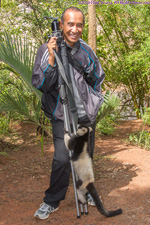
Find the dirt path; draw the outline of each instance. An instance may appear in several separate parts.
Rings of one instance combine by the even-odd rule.
[[[16,131],[11,138],[6,138],[1,144],[0,148],[8,153],[8,157],[0,157],[0,225],[35,225],[39,224],[70,225],[95,225],[99,224],[104,225],[150,225],[150,151],[146,151],[140,148],[126,144],[120,140],[127,137],[129,133],[141,128],[141,121],[136,121],[124,122],[117,127],[117,131],[115,137],[101,137],[96,140],[96,144],[94,161],[95,183],[98,192],[103,196],[103,200],[107,209],[123,208],[123,214],[113,218],[106,218],[99,214],[95,207],[88,207],[89,211],[89,215],[84,215],[79,219],[76,218],[76,211],[72,181],[70,181],[70,185],[67,193],[66,200],[61,202],[59,210],[51,215],[47,220],[43,221],[38,220],[33,217],[34,213],[42,202],[44,191],[48,186],[53,152],[53,146],[51,140],[45,140],[44,151],[44,156],[41,158],[41,149],[40,142],[36,139],[35,128],[32,124],[26,124],[13,125]]]

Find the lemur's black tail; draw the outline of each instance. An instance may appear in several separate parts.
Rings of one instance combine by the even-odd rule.
[[[89,183],[91,184],[87,184],[89,185],[86,187],[89,193],[90,193],[94,200],[97,208],[99,212],[103,215],[107,217],[111,217],[116,216],[122,214],[123,210],[122,212],[122,209],[120,209],[112,211],[107,211],[104,207],[101,199],[100,199],[98,194],[93,183]]]

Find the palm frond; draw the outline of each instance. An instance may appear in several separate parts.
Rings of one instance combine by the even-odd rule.
[[[0,61],[1,61],[9,65],[9,67],[13,68],[14,71],[16,71],[16,73],[20,75],[25,82],[36,95],[40,100],[41,98],[41,94],[37,89],[32,86],[31,82],[32,70],[34,62],[36,51],[36,47],[31,45],[28,41],[26,37],[20,38],[22,37],[17,37],[14,35],[9,35],[5,32],[4,34],[3,41],[0,42]]]
[[[20,75],[11,67],[7,64],[3,63],[3,64],[4,65],[0,65],[1,66],[0,69],[1,70],[7,70],[15,74],[15,75],[19,77]]]
[[[38,100],[37,109],[36,108],[36,113],[33,113],[34,110],[32,104],[29,107],[29,105],[24,97],[17,92],[16,91],[15,96],[13,96],[8,93],[4,93],[0,95],[0,112],[6,111],[11,112],[16,112],[20,114],[25,116],[27,118],[33,122],[37,124],[39,124],[39,116],[38,116],[40,113],[40,104],[41,106],[40,100]]]
[[[44,130],[50,135],[50,131],[48,126],[41,123],[40,121],[41,113],[42,115],[41,108],[41,100],[40,100],[36,98],[36,102],[34,106],[33,101],[30,96],[23,94],[25,93],[20,93],[19,89],[17,90],[16,88],[16,91],[14,95],[10,95],[10,93],[4,92],[6,93],[1,93],[0,98],[0,113],[4,111],[10,112],[14,112],[24,116],[28,121],[29,123],[29,121],[35,124],[36,124],[37,128],[39,126]],[[33,95],[32,97],[34,97]]]
[[[97,121],[101,120],[103,118],[110,113],[116,108],[119,106],[119,98],[114,94],[110,94],[112,93],[108,90],[109,91],[106,91],[104,98],[104,102],[100,108],[99,112],[98,113]]]

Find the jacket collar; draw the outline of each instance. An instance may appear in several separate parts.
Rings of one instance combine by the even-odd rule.
[[[79,40],[78,40],[73,47],[72,47],[66,43],[66,45],[70,51],[72,55],[73,55],[78,51],[80,47],[80,43]]]

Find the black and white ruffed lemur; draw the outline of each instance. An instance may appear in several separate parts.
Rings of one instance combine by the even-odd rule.
[[[97,208],[99,212],[103,215],[107,217],[112,217],[117,215],[122,214],[122,209],[120,209],[112,211],[108,211],[104,208],[102,200],[100,199],[98,194],[94,185],[94,176],[91,157],[89,153],[89,145],[90,133],[93,129],[90,127],[79,125],[76,134],[74,134],[70,137],[68,133],[66,132],[64,136],[64,138],[65,144],[68,150],[73,150],[73,153],[71,158],[74,168],[76,175],[77,173],[78,181],[76,182],[77,192],[78,198],[80,203],[84,204],[87,202],[86,197],[86,193],[90,193],[93,198]]]

